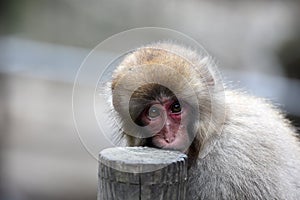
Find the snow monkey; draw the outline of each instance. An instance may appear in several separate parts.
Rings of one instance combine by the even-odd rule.
[[[129,146],[147,146],[156,148],[176,150],[186,153],[188,157],[188,173],[187,200],[212,199],[279,199],[283,200],[300,199],[300,146],[296,136],[296,130],[278,109],[266,100],[251,96],[244,92],[226,88],[223,84],[213,61],[210,56],[180,45],[168,42],[160,42],[141,47],[126,55],[114,71],[110,88],[112,95],[112,103],[115,115],[120,121],[121,126],[120,135],[125,138]]]

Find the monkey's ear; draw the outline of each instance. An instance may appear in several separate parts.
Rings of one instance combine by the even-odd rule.
[[[215,86],[215,81],[212,75],[210,74],[208,78],[207,76],[206,82],[207,86],[211,87]]]
[[[215,79],[213,73],[213,71],[211,71],[211,66],[213,66],[215,65],[212,58],[209,56],[207,56],[198,61],[196,69],[198,69],[200,70],[199,74],[203,77],[202,78],[207,86],[210,87],[216,86],[215,85]]]
[[[216,83],[215,84],[215,79],[213,75],[209,70],[205,70],[205,71],[200,72],[201,75],[201,79],[204,85],[208,87],[214,87]]]

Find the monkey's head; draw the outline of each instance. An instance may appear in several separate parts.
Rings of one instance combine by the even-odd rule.
[[[190,163],[196,160],[206,141],[218,132],[217,128],[220,124],[220,117],[215,110],[222,106],[218,96],[219,91],[216,87],[216,80],[213,69],[213,63],[209,57],[200,55],[193,51],[177,45],[168,43],[160,43],[140,48],[126,56],[114,72],[111,86],[113,106],[121,122],[122,128],[122,134],[126,139],[129,146],[147,146],[159,148],[179,150],[188,154]]]

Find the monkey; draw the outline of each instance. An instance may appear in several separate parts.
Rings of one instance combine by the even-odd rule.
[[[190,200],[209,199],[294,199],[300,199],[300,146],[297,137],[297,131],[285,117],[282,111],[267,100],[250,95],[241,90],[232,89],[224,84],[212,57],[185,46],[170,42],[158,42],[137,48],[122,59],[112,74],[112,80],[109,86],[113,111],[120,125],[118,132],[119,136],[125,139],[128,146],[143,146],[180,151],[188,155],[188,171],[187,194],[186,199]]]

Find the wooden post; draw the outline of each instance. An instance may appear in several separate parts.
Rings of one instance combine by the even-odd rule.
[[[181,152],[142,147],[117,147],[103,150],[99,156],[99,172],[98,195],[98,200],[185,200],[186,192],[187,170],[187,156]]]

